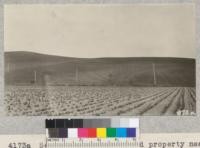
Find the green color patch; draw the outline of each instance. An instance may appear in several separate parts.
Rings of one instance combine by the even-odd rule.
[[[107,137],[116,137],[116,128],[107,128]]]

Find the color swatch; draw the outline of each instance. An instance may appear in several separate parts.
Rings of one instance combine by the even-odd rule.
[[[116,128],[116,137],[120,138],[125,137],[127,137],[127,129],[125,128]]]
[[[107,137],[106,132],[106,128],[97,128],[97,138],[106,138]]]
[[[78,128],[78,137],[83,138],[87,138],[88,136],[88,129],[86,128]]]
[[[88,128],[88,137],[91,138],[96,138],[97,137],[96,128]]]
[[[116,137],[116,128],[107,128],[107,137],[112,138]]]
[[[137,135],[137,130],[139,127],[139,121],[140,120],[131,118],[118,119],[114,118],[114,119],[67,119],[60,119],[46,120],[47,137],[52,138],[135,138]]]

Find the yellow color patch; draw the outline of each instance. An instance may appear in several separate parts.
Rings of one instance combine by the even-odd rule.
[[[97,128],[97,138],[106,138],[106,128]]]

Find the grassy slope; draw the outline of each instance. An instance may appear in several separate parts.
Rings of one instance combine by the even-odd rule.
[[[47,82],[53,84],[59,85],[66,84],[77,85],[75,84],[84,85],[121,85],[144,86],[153,86],[153,76],[152,63],[156,64],[155,65],[156,71],[157,85],[162,86],[195,86],[195,59],[173,58],[143,58],[145,57],[137,58],[97,58],[91,59],[75,58],[54,56],[34,53],[28,52],[24,52],[21,51],[17,52],[5,52],[5,82],[12,85],[19,84],[29,84],[33,81],[34,77],[34,71],[37,71],[37,85],[43,85]],[[76,73],[78,76],[78,81],[76,78]]]

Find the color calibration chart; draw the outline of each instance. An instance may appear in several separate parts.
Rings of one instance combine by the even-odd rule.
[[[135,143],[136,138],[139,136],[139,119],[133,118],[110,118],[112,119],[107,118],[103,119],[104,118],[98,118],[96,119],[52,119],[46,120],[46,138],[47,136],[46,146],[47,148],[60,147],[64,148],[67,147],[103,147],[101,146],[108,147],[121,147],[119,146],[126,147],[132,147]]]

